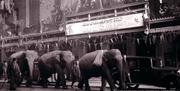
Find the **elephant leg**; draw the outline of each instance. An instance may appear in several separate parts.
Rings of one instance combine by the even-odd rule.
[[[29,72],[27,71],[23,73],[22,79],[25,78],[27,82],[26,83],[26,87],[32,87],[32,80]]]
[[[76,78],[72,76],[72,79],[71,88],[73,88],[74,83],[78,80],[74,79]]]
[[[118,86],[119,84],[119,89],[125,89],[126,87],[125,81],[126,77],[126,73],[123,69],[123,61],[119,61],[119,63],[117,63],[116,67],[118,68],[119,72],[118,72],[120,77],[119,78],[119,83]]]
[[[85,85],[85,90],[88,90],[89,91],[90,89],[88,77],[87,79],[86,77],[84,81]]]
[[[55,88],[59,88],[61,79],[60,80],[60,76],[59,73],[56,81]]]
[[[17,85],[16,87],[15,77],[12,77],[10,80],[10,88],[8,89],[12,90],[16,90]]]
[[[42,77],[41,83],[43,88],[48,88],[48,81],[46,77]]]
[[[20,87],[24,77],[22,75],[19,80],[18,78],[17,85],[17,87]]]
[[[28,79],[27,77],[26,87],[32,87],[32,80],[30,76]]]
[[[108,83],[109,83],[111,91],[115,91],[113,90],[116,89],[115,85],[112,78],[111,73],[106,63],[103,63],[102,68],[104,72],[104,74],[106,78]]]
[[[58,74],[58,79],[56,83],[55,88],[59,87],[61,85],[59,83],[61,82],[63,90],[64,89],[66,89],[67,88],[65,76],[64,69],[63,69],[57,64],[56,63],[55,67]]]
[[[82,90],[83,89],[84,79],[83,77],[79,82],[78,84],[78,88]]]
[[[105,91],[106,83],[104,76],[103,78],[102,76],[101,81],[102,85],[100,91]]]

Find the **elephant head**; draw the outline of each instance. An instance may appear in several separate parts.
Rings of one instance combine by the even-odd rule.
[[[125,77],[126,79],[125,74],[125,66],[122,54],[121,53],[118,49],[113,49],[106,51],[103,56],[103,61],[105,61],[108,65],[109,69],[110,68],[112,75],[112,77],[115,83],[116,83],[117,80],[118,82],[120,90],[121,89],[125,89],[126,85],[125,87]],[[115,66],[118,68],[114,69],[114,67]]]
[[[24,51],[20,51],[15,53],[10,56],[10,59],[8,63],[7,71],[8,77],[10,81],[10,89],[16,89],[16,86],[19,86],[23,79],[23,77],[26,77],[27,82],[26,86],[30,86],[32,78],[33,68],[33,63],[36,58],[38,58],[38,56],[37,52],[36,52],[32,50],[28,50]]]
[[[70,64],[73,60],[74,62],[75,58],[71,51],[62,51],[60,54],[60,60],[62,61],[64,61],[68,64]]]

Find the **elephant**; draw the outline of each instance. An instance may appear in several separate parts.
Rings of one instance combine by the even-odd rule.
[[[76,68],[79,68],[80,71],[72,72],[72,74],[76,74],[77,77],[79,73],[80,74],[81,74],[79,81],[78,88],[83,89],[83,84],[85,84],[85,90],[90,90],[90,87],[88,81],[91,77],[97,77],[101,76],[102,78],[102,82],[101,91],[104,91],[106,83],[105,80],[109,83],[111,91],[117,90],[115,85],[117,81],[119,82],[118,84],[121,90],[126,88],[125,79],[126,81],[125,71],[123,69],[124,64],[123,59],[123,58],[120,51],[117,49],[111,49],[109,50],[98,50],[88,53],[84,55],[78,60],[77,59],[76,65],[72,70]]]
[[[8,89],[13,90],[15,90],[17,86],[21,86],[20,85],[24,78],[25,79],[27,80],[26,85],[27,87],[31,87],[32,85],[33,78],[33,74],[34,60],[38,58],[39,57],[37,52],[33,50],[26,50],[24,51],[19,51],[15,53],[14,53],[10,56],[10,60],[8,61],[7,72],[8,77],[10,84],[10,88]]]
[[[57,73],[57,77],[58,76],[56,81],[55,88],[59,88],[61,85],[63,89],[66,89],[67,87],[65,77],[65,71],[64,73],[65,68],[71,64],[71,62],[75,60],[75,58],[71,51],[67,50],[68,51],[54,50],[56,51],[52,51],[44,54],[40,57],[38,59],[38,67],[40,72],[41,84],[43,88],[47,88],[48,86],[48,78],[53,75],[51,74]]]

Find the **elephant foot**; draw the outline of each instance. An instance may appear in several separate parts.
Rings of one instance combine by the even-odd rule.
[[[21,85],[22,84],[17,84],[17,87],[20,87]]]
[[[104,91],[104,89],[100,89],[100,91]]]
[[[68,89],[68,87],[69,86],[66,85],[62,86],[62,89]]]
[[[55,88],[58,89],[61,87],[57,85],[56,86],[55,84]]]
[[[48,87],[47,83],[46,85],[41,86],[44,88],[48,88]]]
[[[9,90],[16,90],[16,88],[14,87],[10,87]]]
[[[86,87],[85,89],[86,91],[90,91],[91,90],[90,87]]]
[[[73,86],[75,82],[76,81],[72,81],[71,86],[72,89],[73,87]]]
[[[48,86],[43,86],[43,88],[48,88]]]
[[[27,82],[26,85],[26,87],[32,87],[32,83]]]
[[[28,84],[26,84],[26,87],[32,87],[32,85]]]
[[[78,83],[78,88],[82,90],[83,88],[83,86],[79,84]]]
[[[16,86],[10,86],[9,90],[16,90]]]

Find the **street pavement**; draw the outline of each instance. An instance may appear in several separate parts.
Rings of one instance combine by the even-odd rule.
[[[30,88],[28,88],[23,85],[21,87],[17,88],[17,90],[15,91],[85,91],[83,90],[79,90],[77,87],[78,82],[77,84],[77,82],[75,83],[73,88],[70,87],[71,83],[72,82],[67,82],[68,88],[69,89],[62,89],[58,88],[60,89],[55,89],[54,86],[48,86],[48,88],[43,88],[40,86],[34,85]],[[90,82],[91,90],[92,91],[98,91],[100,90],[101,82],[99,78],[92,78],[94,79],[90,79],[89,84]],[[153,86],[147,85],[140,85],[138,90],[141,90],[148,89],[152,91],[157,90],[157,91],[164,90],[164,88],[160,87]],[[1,80],[0,83],[1,81],[0,86],[0,91],[10,91],[8,90],[9,84],[5,83],[4,82],[3,84]],[[107,87],[105,91],[110,91],[108,83],[107,86],[105,87]],[[129,91],[131,91],[130,89]]]

